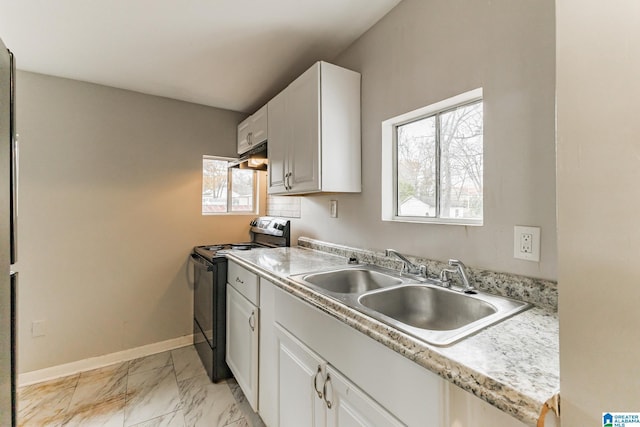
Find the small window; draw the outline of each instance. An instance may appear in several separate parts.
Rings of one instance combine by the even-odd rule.
[[[202,215],[231,213],[240,214],[253,214],[257,213],[256,192],[257,183],[255,171],[250,169],[229,168],[229,159],[204,155],[203,160],[202,210]]]
[[[473,225],[481,225],[483,220],[483,113],[482,90],[478,89],[455,97],[402,115],[383,122],[383,145],[382,190],[383,220],[414,222],[447,223]]]

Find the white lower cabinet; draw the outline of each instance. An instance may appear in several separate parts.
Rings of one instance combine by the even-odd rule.
[[[508,414],[498,409],[460,388],[452,384],[449,387],[449,425],[457,427],[482,427],[489,426],[512,427],[526,427],[526,425]],[[553,427],[556,425],[547,420],[544,425],[547,427]]]
[[[325,403],[323,399],[322,390],[327,363],[292,336],[278,324],[275,326],[278,345],[278,384],[279,406],[279,427],[296,427],[309,426],[320,427],[326,425]]]
[[[268,427],[379,426],[444,427],[524,426],[518,420],[448,382],[349,326],[284,291],[264,278],[260,278],[259,291],[260,322],[259,359],[259,414]],[[249,305],[235,317],[241,335],[247,333]],[[242,345],[244,354],[251,354],[249,339],[245,337]],[[240,384],[249,382],[240,380],[236,371],[244,371],[232,368]],[[547,420],[549,426],[559,425],[551,420]],[[251,282],[241,277],[242,282]]]
[[[327,369],[325,400],[332,406],[327,413],[327,427],[358,427],[363,426],[388,427],[405,426],[376,402],[364,393],[331,366],[330,364]]]
[[[286,427],[312,426],[317,427],[363,427],[404,426],[400,422],[319,356],[293,336],[280,325],[276,324],[278,347],[278,378],[280,402],[279,406],[279,426]]]
[[[258,353],[259,331],[259,310],[255,305],[241,294],[231,285],[227,283],[227,315],[226,334],[227,338],[226,347],[226,360],[228,365],[254,411],[258,410]]]
[[[261,277],[260,282],[260,308],[261,312],[260,355],[259,414],[268,427],[340,426],[417,426],[444,427],[444,380],[345,324],[284,291]]]

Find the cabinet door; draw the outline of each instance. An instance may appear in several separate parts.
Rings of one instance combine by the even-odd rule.
[[[269,178],[268,191],[269,194],[279,194],[288,192],[285,185],[285,175],[287,172],[287,146],[289,142],[289,131],[285,107],[285,100],[286,94],[285,90],[269,101],[267,117],[269,133],[268,152],[269,163],[268,170],[268,180]]]
[[[258,410],[258,349],[259,313],[257,307],[244,297],[232,286],[227,283],[227,313],[226,336],[226,361],[244,394],[254,411]]]
[[[336,371],[332,366],[328,366],[326,377],[326,396],[325,396],[327,408],[327,427],[384,427],[395,426],[399,427],[404,425],[371,398],[360,390],[347,379]]]
[[[237,127],[237,150],[240,155],[250,149],[249,135],[251,122],[250,117],[239,123]]]
[[[316,64],[300,76],[284,91],[286,95],[286,110],[291,130],[291,140],[289,156],[290,162],[289,171],[291,175],[290,182],[291,192],[311,192],[320,190],[320,87],[320,62]]]
[[[267,140],[268,134],[268,108],[266,104],[256,112],[250,117],[251,127],[251,133],[250,144],[252,147],[258,144]]]
[[[301,343],[280,325],[276,323],[275,329],[278,342],[279,427],[324,427],[326,420],[326,414],[322,397],[322,386],[324,382],[324,373],[326,369],[326,362]]]

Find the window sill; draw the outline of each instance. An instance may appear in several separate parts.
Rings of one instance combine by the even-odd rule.
[[[202,216],[256,216],[259,214],[255,212],[210,212],[204,213],[203,211]]]
[[[432,218],[408,217],[395,217],[391,218],[383,218],[383,221],[404,223],[423,224],[446,225],[471,226],[476,227],[483,226],[483,220],[461,219],[454,219]]]

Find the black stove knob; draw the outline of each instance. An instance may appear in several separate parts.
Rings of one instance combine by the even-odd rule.
[[[285,229],[285,225],[283,224],[277,224],[276,223],[275,228],[281,231],[283,231]]]
[[[250,226],[256,226],[257,224],[257,220],[255,219],[250,222]]]

